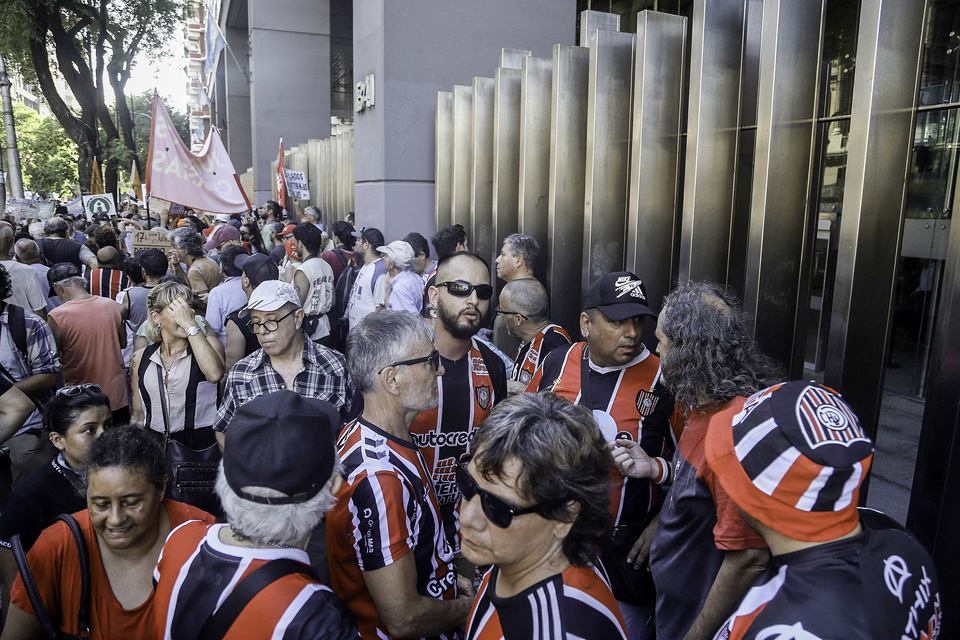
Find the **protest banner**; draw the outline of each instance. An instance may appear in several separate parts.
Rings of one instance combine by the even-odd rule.
[[[104,213],[114,219],[117,215],[116,205],[112,194],[98,194],[96,195],[84,195],[82,198],[87,220],[92,221],[95,216]]]
[[[49,202],[40,201],[38,204],[38,217],[43,220],[50,219],[48,218],[52,217],[55,210],[55,206],[53,202]]]
[[[153,112],[149,158],[146,174],[146,188],[149,196],[212,213],[242,213],[250,210],[250,204],[240,186],[238,177],[216,128],[212,128],[200,152],[194,155],[180,138],[159,96],[154,94]]]
[[[285,194],[286,194],[285,175],[283,162],[284,156],[282,136],[280,139],[278,155],[276,163],[275,188],[275,197],[281,206],[284,206]]]
[[[31,219],[39,217],[39,206],[41,203],[37,201],[7,196],[6,201],[5,210],[6,214],[14,217],[19,220]]]
[[[167,238],[167,231],[163,229],[156,229],[154,230],[135,230],[131,233],[132,239],[132,245],[134,253],[141,250],[153,248],[161,249],[165,254],[173,247]]]
[[[299,199],[310,199],[309,187],[305,172],[284,169],[284,175],[288,193],[294,198]]]

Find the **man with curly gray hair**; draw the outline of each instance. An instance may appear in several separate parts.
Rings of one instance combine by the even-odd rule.
[[[598,546],[607,535],[611,520],[608,510],[609,476],[613,459],[591,412],[551,393],[519,395],[498,405],[483,423],[473,442],[474,453],[457,464],[456,473],[461,492],[460,521],[464,557],[478,565],[493,565],[482,580],[467,628],[467,640],[502,637],[505,630],[513,635],[534,640],[561,637],[626,639],[626,626],[604,573],[595,566]]]
[[[225,624],[225,640],[288,637],[357,638],[356,624],[344,603],[314,576],[306,550],[310,535],[333,503],[341,482],[334,442],[340,422],[339,411],[330,403],[301,396],[287,389],[258,397],[239,408],[233,418],[215,488],[229,523],[212,525],[196,520],[177,528],[167,539],[155,572],[157,636],[189,640],[203,636],[210,620],[213,627],[232,608],[232,601],[249,588],[251,597],[236,616],[237,624]]]
[[[760,351],[734,296],[725,288],[715,283],[691,282],[679,286],[665,298],[656,329],[662,374],[669,389],[675,394],[685,420],[672,465],[667,467],[671,487],[659,516],[640,538],[646,543],[633,550],[629,559],[639,569],[648,559],[657,589],[656,615],[657,637],[667,640],[711,638],[767,564],[768,553],[763,539],[746,524],[706,461],[704,445],[708,422],[715,414],[742,406],[749,396],[782,379],[778,366]],[[661,476],[663,462],[649,457],[631,442],[618,439],[614,458],[622,474],[639,479]]]

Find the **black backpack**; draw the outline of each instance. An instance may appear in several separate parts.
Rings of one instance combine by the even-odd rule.
[[[332,327],[336,321],[341,320],[346,312],[352,290],[360,269],[355,258],[347,258],[339,247],[334,250],[341,261],[344,267],[341,273],[335,283],[335,302],[328,315]]]

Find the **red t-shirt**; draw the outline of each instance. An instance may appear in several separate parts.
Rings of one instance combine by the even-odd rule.
[[[59,521],[43,532],[28,554],[28,561],[42,599],[55,626],[68,633],[78,634],[77,619],[80,604],[81,574],[76,544],[70,529],[65,523]],[[124,609],[111,588],[107,574],[103,566],[96,535],[91,524],[87,509],[73,514],[83,533],[90,562],[90,615],[91,625],[90,640],[106,640],[129,639],[145,640],[155,637],[152,613],[154,597],[153,592],[142,605],[131,609]],[[202,520],[214,524],[216,519],[206,512],[189,505],[170,500],[163,500],[172,529],[189,520]],[[35,614],[19,574],[11,592],[11,601],[20,609],[31,614]]]

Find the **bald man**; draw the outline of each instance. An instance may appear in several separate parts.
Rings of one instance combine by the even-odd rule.
[[[109,245],[100,249],[97,253],[98,268],[86,271],[84,276],[87,281],[90,294],[116,300],[120,291],[124,290],[130,286],[128,277],[122,266],[121,255],[117,249]]]
[[[523,393],[540,364],[551,351],[559,347],[567,347],[573,343],[568,333],[559,325],[551,323],[547,316],[549,307],[547,293],[542,284],[534,278],[524,278],[510,281],[501,292],[496,313],[503,321],[505,329],[509,335],[520,340],[520,345],[514,356],[515,362],[511,379],[508,383],[508,394],[513,395]]]

